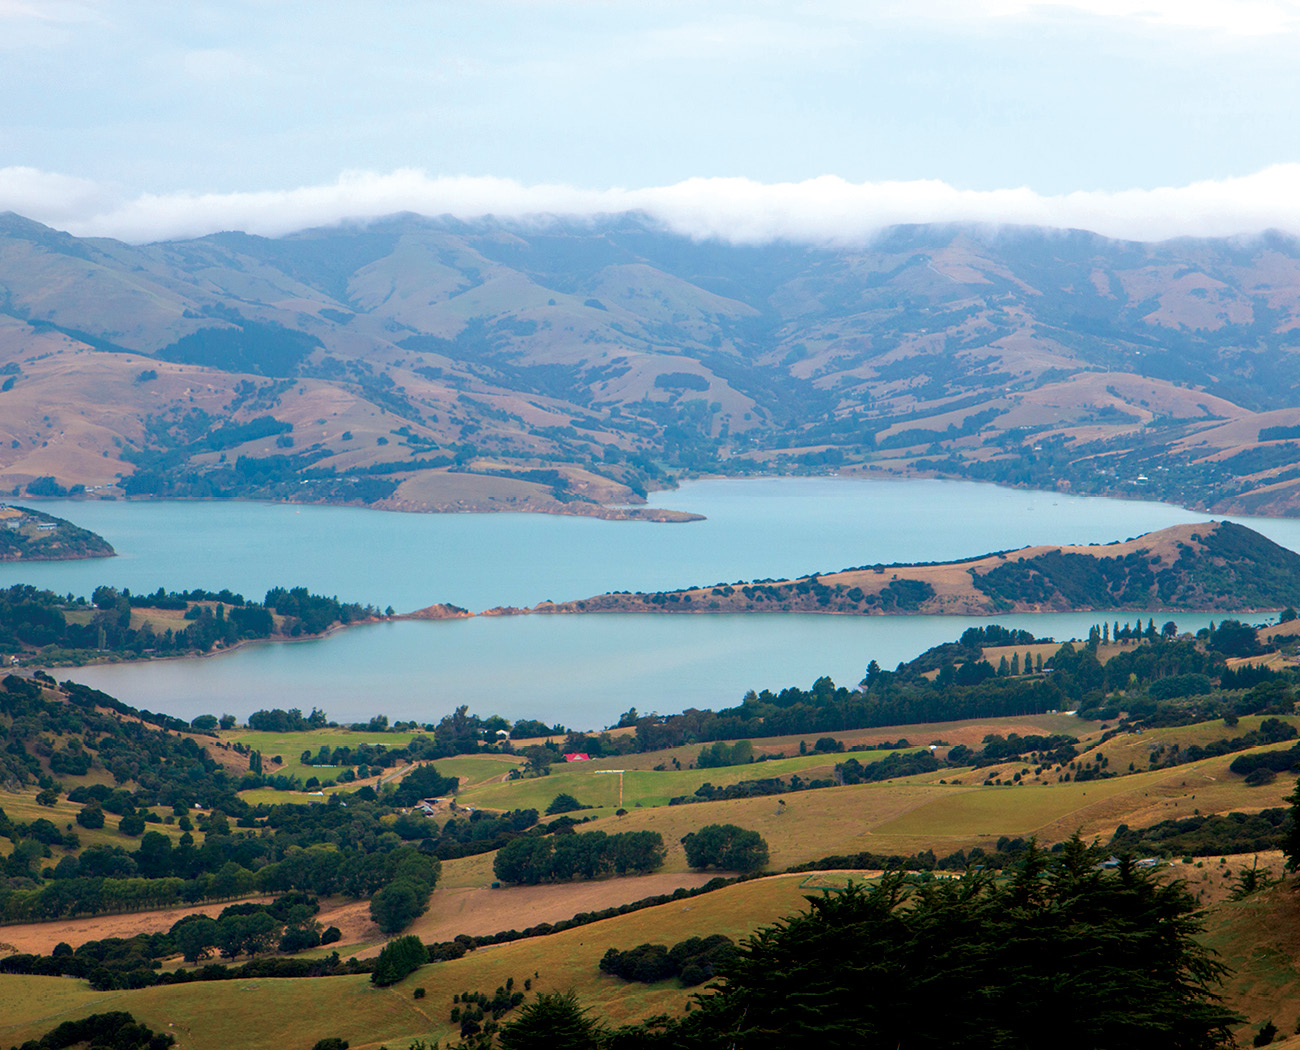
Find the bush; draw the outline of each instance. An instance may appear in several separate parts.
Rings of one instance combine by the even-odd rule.
[[[142,835],[145,829],[145,820],[143,816],[138,814],[128,814],[121,818],[118,825],[119,830],[122,834],[130,836],[138,836]]]
[[[408,935],[388,942],[379,955],[371,979],[374,984],[381,987],[388,986],[400,981],[428,962],[428,954],[424,945],[416,935]]]
[[[83,807],[77,814],[76,820],[78,824],[87,829],[98,829],[104,827],[105,821],[103,810],[97,803],[92,803]]]
[[[547,816],[584,809],[584,806],[573,795],[566,793],[559,793],[547,807],[545,812]]]

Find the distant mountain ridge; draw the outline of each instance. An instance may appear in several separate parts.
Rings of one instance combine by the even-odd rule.
[[[1064,489],[1160,497],[1222,512],[1300,514],[1300,242],[1284,235],[1135,244],[1075,231],[942,225],[894,227],[861,249],[690,241],[632,215],[587,222],[466,222],[405,215],[266,239],[236,232],[142,246],[71,236],[7,212],[0,225],[0,485],[114,485],[130,495],[269,497],[412,508],[601,511],[692,473],[852,471],[937,474]],[[216,433],[270,419],[242,442]]]
[[[796,612],[855,614],[946,614],[978,616],[1013,613],[1107,610],[1167,611],[1214,611],[1277,610],[1300,603],[1300,556],[1248,528],[1226,521],[1166,528],[1125,541],[1102,545],[1036,546],[951,562],[920,565],[874,565],[786,580],[759,580],[652,593],[611,593],[566,603],[544,603],[523,612],[550,613],[647,612],[672,613]]]

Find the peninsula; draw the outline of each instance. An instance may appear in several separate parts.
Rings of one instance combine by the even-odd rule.
[[[47,561],[110,557],[116,555],[113,547],[98,534],[75,525],[67,520],[24,507],[0,504],[0,561]]]
[[[1230,611],[1281,609],[1300,601],[1300,556],[1246,527],[1225,521],[1175,526],[1106,545],[1043,545],[951,562],[911,565],[877,564],[783,580],[767,579],[659,592],[614,592],[562,603],[543,602],[527,610],[495,610],[487,612],[586,613],[617,612],[664,613],[804,612],[868,615],[897,614],[946,614],[978,616],[1006,613],[1105,610],[1177,610]]]

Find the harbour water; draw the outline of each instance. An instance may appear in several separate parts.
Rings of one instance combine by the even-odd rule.
[[[666,524],[518,514],[423,515],[247,502],[26,502],[101,533],[120,553],[110,560],[0,566],[0,585],[21,582],[86,596],[100,583],[146,592],[156,588],[227,587],[259,600],[271,585],[306,585],[310,590],[404,611],[446,601],[474,610],[580,597],[609,590],[649,590],[798,574],[880,562],[942,561],[1035,543],[1104,542],[1210,516],[1169,505],[1008,489],[974,483],[918,480],[816,479],[700,480],[653,496],[653,504],[706,514],[705,522]],[[376,713],[429,722],[462,703],[483,714],[556,719],[584,728],[608,725],[629,708],[662,712],[735,704],[746,690],[809,684],[823,673],[846,685],[857,682],[870,659],[888,668],[982,620],[976,618],[783,615],[612,615],[499,617],[367,625],[317,640],[248,646],[207,659],[89,667],[62,672],[141,707],[188,717],[205,712],[245,715],[259,707],[323,707],[335,720],[354,721]],[[1085,634],[1098,614],[1038,614],[998,617],[995,621],[1059,639]],[[1292,549],[1300,550],[1300,520],[1236,519]],[[1154,615],[1195,629],[1211,617]]]

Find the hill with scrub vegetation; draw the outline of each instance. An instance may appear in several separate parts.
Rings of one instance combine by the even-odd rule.
[[[1101,545],[1041,545],[954,562],[918,565],[878,564],[784,580],[763,579],[661,592],[616,592],[570,602],[543,603],[528,610],[507,612],[564,613],[638,612],[669,613],[802,612],[856,614],[934,614],[995,615],[999,613],[1096,610],[1275,610],[1300,603],[1300,556],[1246,527],[1225,521],[1166,528],[1125,541]]]
[[[1088,639],[1059,642],[996,626],[975,627],[889,672],[872,663],[854,689],[830,681],[749,693],[734,707],[650,716],[630,710],[604,731],[455,711],[432,723],[335,725],[324,713],[266,708],[240,720],[212,713],[187,724],[42,673],[0,682],[0,1042],[67,1039],[139,1026],[182,1047],[310,1046],[327,1038],[360,1046],[462,1041],[503,1046],[579,1024],[585,1047],[670,1040],[681,1046],[762,1045],[761,1030],[779,1032],[786,1046],[842,1046],[849,1031],[901,1045],[952,1046],[958,1038],[897,1013],[942,989],[974,1036],[1000,1026],[1019,1043],[1066,1019],[1091,1047],[1238,1041],[1289,1034],[1300,1014],[1300,972],[1290,966],[1296,897],[1281,881],[1283,859],[1300,860],[1293,792],[1300,765],[1300,716],[1296,712],[1300,622],[1291,613],[1263,628],[1228,618],[1194,635],[1148,622],[1099,624]],[[790,988],[831,996],[820,1011],[790,1014],[769,984],[774,972]],[[1052,996],[1078,982],[1113,991],[1100,1012]],[[853,974],[871,969],[870,996],[834,993]]]
[[[234,232],[146,245],[71,236],[9,212],[0,228],[0,488],[50,496],[94,489],[100,496],[249,497],[431,510],[531,510],[627,517],[647,512],[628,506],[686,476],[832,472],[959,477],[1047,489],[1163,499],[1217,513],[1296,514],[1300,506],[1300,369],[1300,242],[1282,235],[1137,244],[1075,231],[942,225],[893,227],[860,246],[733,245],[675,235],[634,214],[584,222],[472,222],[404,215],[268,238]]]

